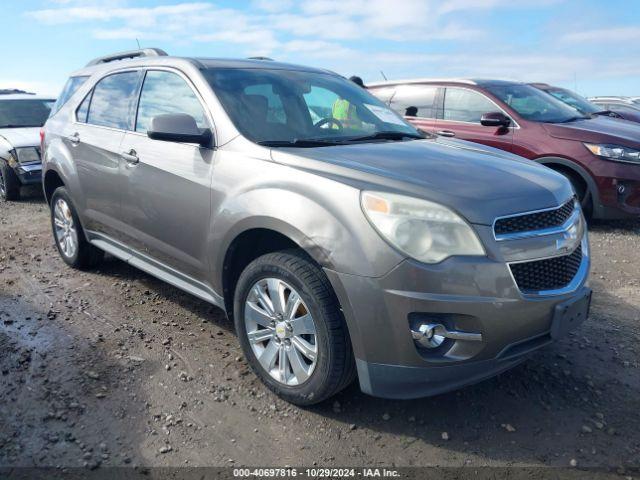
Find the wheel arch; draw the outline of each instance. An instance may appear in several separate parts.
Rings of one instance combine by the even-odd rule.
[[[45,197],[47,204],[51,205],[51,199],[53,194],[56,189],[62,186],[66,186],[62,178],[58,172],[54,169],[48,169],[43,177],[43,188]]]
[[[560,157],[543,157],[535,160],[535,161],[548,167],[560,173],[565,172],[577,176],[585,185],[592,197],[593,203],[594,213],[598,213],[602,207],[600,200],[598,188],[596,183],[591,174],[583,167],[568,159]]]
[[[248,218],[241,222],[229,233],[219,256],[215,259],[214,271],[220,272],[218,286],[222,292],[227,313],[231,319],[233,315],[233,296],[237,281],[242,271],[250,262],[265,254],[287,249],[298,249],[304,252],[316,263],[322,268],[326,266],[328,261],[322,250],[296,228],[278,219],[267,217]]]

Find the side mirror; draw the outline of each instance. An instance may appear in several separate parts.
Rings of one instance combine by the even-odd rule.
[[[502,112],[490,112],[482,115],[480,122],[482,126],[497,127],[509,127],[511,123],[511,119]]]
[[[174,142],[187,143],[194,143],[203,146],[210,146],[212,139],[211,129],[201,130],[197,125],[196,120],[191,116],[187,114],[164,114],[152,118],[150,127],[147,132],[148,137],[152,139]]]

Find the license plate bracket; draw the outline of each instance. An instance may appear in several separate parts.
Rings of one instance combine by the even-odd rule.
[[[565,336],[576,328],[585,321],[589,313],[592,295],[592,291],[588,290],[585,294],[578,298],[575,298],[563,303],[556,305],[550,332],[552,338],[556,339]]]

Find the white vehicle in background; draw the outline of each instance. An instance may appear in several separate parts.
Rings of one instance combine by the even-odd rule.
[[[15,90],[0,90],[0,197],[5,200],[18,200],[20,196],[20,188],[24,185],[40,183],[41,179],[40,138],[40,129],[46,121],[55,102],[55,98],[38,96]]]

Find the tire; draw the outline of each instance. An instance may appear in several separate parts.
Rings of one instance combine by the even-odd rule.
[[[91,244],[87,241],[73,203],[64,187],[58,187],[53,193],[50,206],[52,230],[56,246],[61,257],[71,267],[82,270],[90,269],[99,265],[104,257],[104,252]]]
[[[21,184],[19,179],[13,170],[6,163],[2,162],[0,164],[0,197],[6,201],[15,201],[20,199],[20,190]]]
[[[234,293],[234,322],[240,343],[249,365],[266,386],[278,396],[291,403],[302,406],[316,404],[335,394],[350,384],[355,377],[355,363],[347,328],[338,301],[324,272],[303,252],[296,250],[286,250],[264,255],[250,263],[240,276]],[[276,285],[282,289],[282,308],[278,309],[278,302],[273,302]],[[312,346],[315,351],[314,360],[306,356]],[[278,310],[285,315],[269,314],[268,307],[274,312]],[[298,309],[290,307],[296,303],[296,299],[300,299]],[[267,296],[266,300],[255,289],[260,289]],[[267,370],[271,364],[270,358],[274,363],[272,370]],[[252,321],[257,317],[262,324]],[[271,321],[270,327],[265,326]]]

